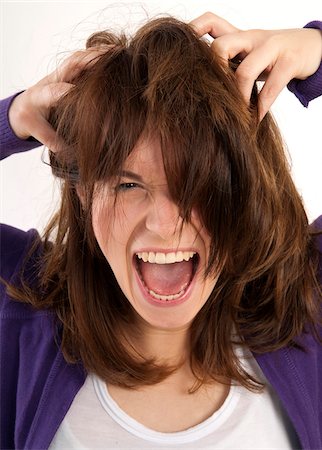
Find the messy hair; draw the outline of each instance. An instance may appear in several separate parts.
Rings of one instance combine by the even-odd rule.
[[[197,210],[211,240],[205,276],[220,275],[208,300],[194,319],[190,329],[191,367],[197,381],[195,388],[215,380],[235,380],[249,389],[259,389],[262,385],[242,368],[235,351],[236,341],[256,353],[270,352],[289,345],[298,345],[297,337],[309,327],[316,335],[319,319],[320,289],[316,278],[317,254],[314,244],[314,234],[310,227],[299,195],[292,180],[281,136],[270,114],[258,123],[257,92],[254,86],[250,105],[246,105],[237,87],[233,63],[227,66],[211,49],[209,42],[199,38],[190,25],[168,16],[149,21],[131,37],[104,32],[95,33],[87,41],[87,48],[108,44],[107,51],[73,80],[75,86],[55,104],[49,119],[64,144],[63,151],[51,155],[52,172],[62,179],[61,207],[47,228],[42,239],[41,288],[37,292],[25,286],[24,295],[15,293],[16,298],[27,300],[37,307],[54,309],[62,325],[61,347],[66,360],[72,363],[81,361],[87,371],[95,373],[108,382],[126,387],[159,383],[177,368],[151,358],[147,360],[129,339],[129,334],[136,332],[134,310],[121,290],[108,263],[95,239],[92,226],[91,209],[95,183],[108,181],[119,173],[142,134],[151,132],[159,138],[170,195],[184,221],[189,222],[192,209]],[[84,194],[82,204],[76,190],[81,189]]]

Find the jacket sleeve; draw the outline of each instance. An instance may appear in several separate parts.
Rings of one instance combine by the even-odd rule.
[[[305,80],[294,79],[289,82],[287,88],[292,92],[293,92],[303,105],[307,107],[310,101],[322,95],[322,61],[317,71]],[[307,23],[304,28],[313,28],[318,29],[322,31],[322,21],[314,21]]]
[[[0,224],[0,277],[9,282],[14,274],[20,260],[23,256],[26,250],[30,247],[31,243],[37,236],[36,230],[30,230],[26,232],[4,224]],[[18,94],[16,94],[0,101],[0,159],[3,159],[12,154],[27,151],[43,144],[33,138],[24,140],[17,137],[14,133],[9,123],[8,112],[10,106],[13,100]],[[4,287],[0,282],[0,297],[2,297]]]
[[[18,138],[13,131],[10,125],[8,116],[8,112],[11,104],[14,99],[20,92],[0,101],[0,159],[3,159],[7,157],[12,154],[27,151],[42,145],[39,141],[31,137],[25,140]]]

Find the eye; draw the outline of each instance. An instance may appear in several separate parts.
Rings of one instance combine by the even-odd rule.
[[[140,188],[140,185],[136,184],[138,183],[131,182],[127,182],[125,183],[121,183],[116,186],[115,189],[116,192],[123,192],[135,189],[136,188]]]

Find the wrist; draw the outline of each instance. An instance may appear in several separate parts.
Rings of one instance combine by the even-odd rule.
[[[320,64],[315,72],[304,80],[300,80],[295,78],[290,81],[287,86],[290,91],[299,99],[303,106],[307,107],[310,101],[322,95],[322,61],[320,61]],[[322,21],[313,21],[306,24],[304,28],[313,28],[322,31]]]
[[[31,136],[27,133],[21,128],[21,124],[24,120],[24,110],[21,104],[21,97],[25,91],[21,91],[18,95],[14,97],[9,107],[8,114],[8,118],[9,124],[16,137],[20,139],[25,140]]]

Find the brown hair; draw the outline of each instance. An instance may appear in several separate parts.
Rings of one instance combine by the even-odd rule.
[[[308,327],[317,335],[321,292],[316,278],[317,252],[301,199],[293,184],[279,131],[269,113],[259,125],[257,118],[257,94],[255,86],[249,108],[241,98],[232,67],[227,67],[212,51],[208,43],[197,36],[190,26],[173,18],[152,19],[130,39],[105,32],[96,33],[87,40],[87,47],[105,44],[114,44],[93,65],[89,66],[74,81],[75,87],[62,98],[52,112],[50,121],[66,144],[65,151],[51,155],[52,171],[62,179],[62,201],[60,210],[48,226],[42,243],[44,252],[40,260],[42,295],[25,286],[22,294],[11,288],[11,294],[40,308],[49,307],[56,312],[62,324],[62,350],[67,361],[74,362],[81,360],[85,368],[111,383],[129,387],[159,382],[175,369],[160,365],[154,360],[147,360],[129,343],[128,334],[135,331],[134,311],[119,286],[94,237],[91,220],[91,205],[95,183],[109,179],[118,173],[143,132],[155,132],[160,139],[169,190],[185,221],[189,221],[192,208],[196,208],[211,237],[210,255],[206,275],[216,273],[220,264],[220,275],[213,292],[191,325],[191,366],[198,380],[197,387],[210,380],[233,379],[252,390],[261,385],[243,370],[234,351],[233,330],[240,342],[254,352],[261,353],[296,344],[296,338]],[[76,186],[81,186],[86,198],[82,206],[76,191]]]

